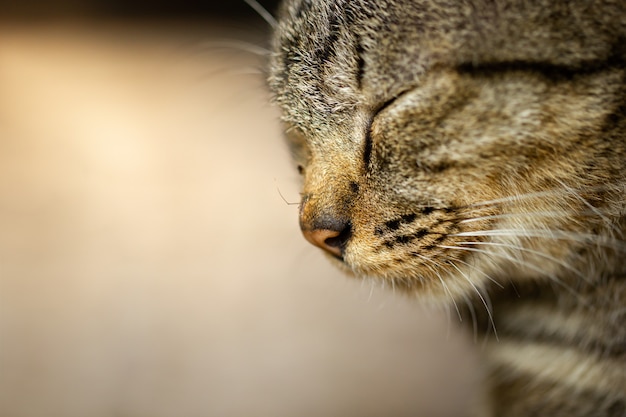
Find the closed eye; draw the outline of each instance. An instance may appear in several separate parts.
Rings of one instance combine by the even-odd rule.
[[[407,91],[403,91],[397,95],[383,103],[378,107],[374,111],[372,116],[369,121],[365,136],[363,155],[363,160],[366,167],[369,165],[371,159],[372,145],[373,147],[372,136],[372,125],[375,118],[409,90],[405,90]]]
[[[372,119],[369,124],[366,132],[365,139],[363,154],[363,161],[366,167],[369,166],[370,160],[371,160],[372,144],[372,136],[371,131],[372,123],[373,119]]]

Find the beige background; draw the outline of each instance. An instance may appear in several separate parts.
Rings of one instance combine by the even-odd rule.
[[[247,57],[190,49],[196,40],[213,38],[202,28],[120,26],[112,24],[4,25],[0,33],[0,417],[400,416],[461,417],[476,384],[474,347],[441,314],[427,310],[414,301],[342,276],[302,239],[297,228],[297,206],[287,202],[298,202],[297,176],[291,168],[276,121],[276,111],[268,105],[259,78],[234,73],[250,64]]]

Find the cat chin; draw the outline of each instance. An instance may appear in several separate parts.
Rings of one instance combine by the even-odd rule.
[[[325,256],[333,266],[337,268],[343,273],[351,277],[358,278],[359,276],[350,266],[344,259],[335,255],[325,252],[324,253]]]
[[[478,296],[479,301],[484,296],[487,287],[493,284],[502,289],[502,284],[496,282],[490,275],[484,272],[476,273],[474,268],[463,267],[461,263],[457,267],[443,268],[436,270],[432,268],[394,268],[384,264],[363,264],[361,257],[358,264],[351,264],[349,254],[348,261],[327,254],[330,262],[348,277],[364,281],[377,287],[414,298],[427,305],[439,308],[446,308],[467,302],[468,299]],[[491,272],[485,263],[482,267]]]
[[[426,271],[425,275],[415,270],[398,270],[382,265],[352,265],[348,262],[331,254],[325,254],[334,267],[338,268],[344,275],[354,279],[369,281],[385,288],[415,296],[429,302],[433,301],[435,305],[449,304],[451,300],[448,288],[452,288],[456,296],[462,297],[462,293],[470,291],[473,287],[469,285],[464,286],[461,278],[450,276],[450,272],[441,271],[441,275],[445,278],[446,286],[442,286],[440,278],[431,271]]]

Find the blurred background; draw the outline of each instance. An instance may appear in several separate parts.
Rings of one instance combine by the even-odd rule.
[[[477,385],[475,348],[447,317],[401,295],[344,276],[329,266],[320,252],[301,239],[297,224],[298,179],[282,143],[276,109],[269,105],[255,55],[214,46],[228,38],[265,45],[269,33],[267,24],[241,0],[180,2],[81,0],[41,0],[0,4],[0,417],[192,417],[393,416],[462,417]],[[277,2],[262,2],[272,12]]]

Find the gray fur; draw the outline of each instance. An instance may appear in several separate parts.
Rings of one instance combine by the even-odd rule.
[[[340,254],[332,260],[350,274],[391,283],[424,300],[449,305],[489,341],[485,354],[485,368],[489,375],[486,395],[477,406],[476,415],[487,417],[617,417],[626,415],[626,277],[624,232],[626,223],[626,1],[473,0],[322,0],[288,0],[283,3],[274,38],[269,81],[275,102],[281,107],[286,135],[303,175],[303,197],[299,221],[305,233],[339,224],[346,225]]]

